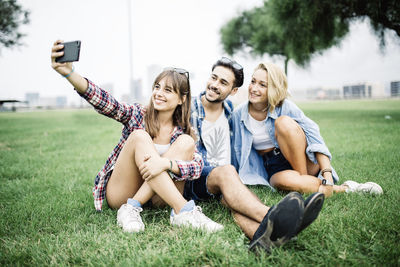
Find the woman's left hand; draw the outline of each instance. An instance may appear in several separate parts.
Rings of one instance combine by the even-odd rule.
[[[169,161],[168,159],[157,156],[145,156],[144,162],[139,166],[139,170],[142,177],[145,181],[149,181],[151,179],[155,177],[164,171],[168,169],[169,165]]]

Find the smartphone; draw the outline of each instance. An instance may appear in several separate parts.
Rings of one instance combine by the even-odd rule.
[[[74,41],[62,43],[64,46],[63,50],[60,51],[64,51],[64,55],[60,57],[56,58],[56,60],[54,61],[61,63],[67,62],[71,62],[78,61],[79,59],[80,51],[81,41],[77,40],[78,41]]]

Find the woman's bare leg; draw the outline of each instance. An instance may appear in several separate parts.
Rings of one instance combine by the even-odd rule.
[[[309,175],[300,175],[300,173],[294,170],[286,170],[279,172],[275,173],[270,179],[270,184],[274,187],[282,190],[289,191],[296,191],[302,193],[311,193],[318,192],[321,181],[317,177]]]
[[[163,157],[173,160],[183,160],[187,161],[192,160],[195,149],[195,144],[193,138],[185,134],[178,137],[176,141],[171,145],[167,152],[163,154]],[[165,201],[158,196],[159,195],[154,195],[152,198],[153,205],[161,207],[166,205]],[[179,191],[182,196],[183,194],[185,181],[174,181],[175,185]]]
[[[113,209],[117,209],[136,193],[142,185],[144,180],[142,179],[138,169],[135,155],[138,147],[136,144],[139,143],[141,133],[138,131],[133,131],[129,137],[126,141],[119,155],[112,174],[107,184],[106,191],[106,197],[108,205]]]
[[[305,152],[307,146],[306,137],[303,130],[298,124],[298,123],[291,118],[287,116],[280,116],[275,122],[275,135],[281,151],[283,155],[288,161],[294,170],[298,172],[301,175],[308,175],[306,174],[314,175],[318,173],[319,169],[318,165],[311,162],[307,157]]]
[[[318,192],[321,184],[321,181],[315,176],[320,169],[318,164],[315,164],[308,159],[305,152],[307,145],[305,134],[302,129],[298,124],[298,123],[288,116],[280,116],[275,122],[275,135],[281,151],[283,155],[289,162],[293,169],[280,172],[273,175],[270,180],[271,185],[282,190],[293,191],[297,191],[303,193],[309,193]],[[335,192],[344,192],[345,187],[335,185],[332,190]]]
[[[144,161],[145,156],[158,157],[159,156],[149,135],[143,130],[135,130],[127,140],[119,156],[112,175],[107,185],[106,195],[108,204],[112,208],[119,208],[122,204],[126,203],[127,199],[133,197],[136,193],[140,193],[137,200],[142,203],[146,202],[156,193],[161,196],[163,200],[175,210],[178,211],[183,207],[186,202],[167,173],[163,172],[149,181],[144,183],[137,166],[140,166]],[[140,192],[137,191],[143,186]]]
[[[319,192],[321,184],[321,180],[315,176],[309,175],[300,175],[299,172],[292,170],[287,170],[275,173],[270,179],[270,184],[274,187],[282,190],[289,191],[296,191],[302,193],[310,193]],[[333,185],[333,192],[338,193],[345,192],[345,187],[338,185]]]

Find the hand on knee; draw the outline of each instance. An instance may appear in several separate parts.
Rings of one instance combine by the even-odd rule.
[[[169,168],[170,164],[170,160],[163,158],[158,155],[149,156],[145,155],[144,157],[144,161],[138,166],[138,168],[143,180],[148,181],[149,181],[157,176],[161,173]]]

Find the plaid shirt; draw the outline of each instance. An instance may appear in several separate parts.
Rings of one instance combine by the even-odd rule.
[[[106,195],[106,186],[119,155],[128,137],[134,130],[141,129],[145,129],[144,117],[146,110],[144,106],[136,103],[132,105],[120,103],[106,91],[100,88],[88,80],[88,88],[86,92],[80,95],[90,103],[95,109],[99,113],[114,119],[123,124],[122,135],[119,142],[111,153],[102,169],[100,170],[95,179],[95,184],[93,189],[94,205],[97,211],[101,211],[103,202]],[[196,150],[193,157],[192,161],[188,161],[176,160],[178,166],[182,175],[180,176],[173,175],[176,180],[191,180],[199,178],[202,171],[203,165],[202,157]],[[182,127],[175,127],[171,136],[170,145],[183,133]]]

